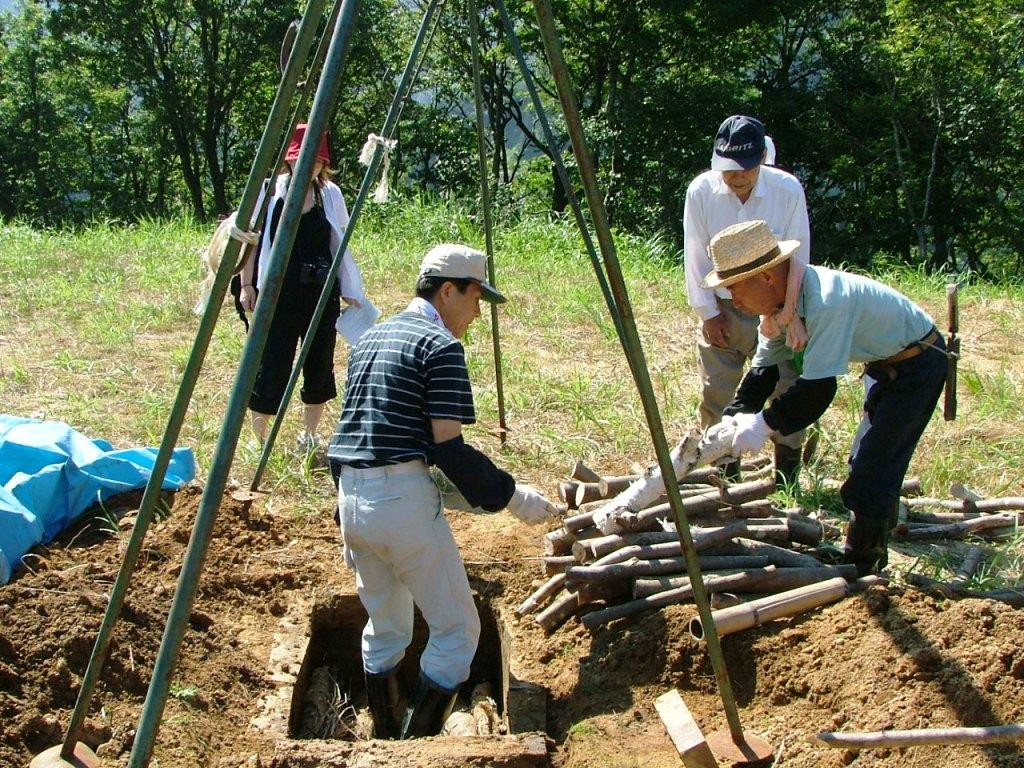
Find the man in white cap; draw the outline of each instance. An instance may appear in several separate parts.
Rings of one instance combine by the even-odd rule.
[[[778,318],[769,318],[763,329],[777,334],[779,326],[788,326],[789,343],[798,350],[803,343],[803,326],[792,315],[803,267],[809,263],[810,240],[808,216],[803,188],[794,176],[771,166],[764,126],[758,119],[736,114],[722,122],[715,139],[710,170],[698,175],[687,188],[684,215],[684,252],[688,302],[703,322],[698,335],[699,369],[702,385],[700,412],[703,428],[716,423],[733,397],[746,365],[757,345],[758,319],[737,309],[725,287],[709,288],[702,283],[712,266],[707,250],[712,237],[727,226],[746,221],[765,220],[777,238],[799,241],[788,299]],[[791,483],[796,481],[804,432],[777,438],[774,458],[779,481]],[[795,381],[796,373],[791,365],[782,364],[780,391]],[[731,478],[739,477],[738,462],[726,471]]]
[[[899,292],[870,278],[810,265],[805,271],[795,310],[805,323],[807,335],[800,376],[792,386],[765,406],[779,379],[778,364],[795,356],[780,338],[761,340],[749,370],[723,420],[707,431],[711,441],[731,434],[734,456],[760,451],[769,437],[795,433],[822,416],[837,392],[837,377],[848,374],[850,362],[865,363],[865,395],[862,420],[849,457],[849,475],[841,489],[842,502],[853,514],[846,538],[844,561],[856,565],[861,575],[881,570],[887,563],[888,533],[895,523],[901,485],[915,449],[932,414],[945,381],[947,362],[944,342],[927,313]],[[736,224],[718,233],[711,241],[710,252],[713,268],[704,281],[710,287],[730,287],[734,303],[745,312],[764,315],[774,312],[784,303],[793,256],[800,246],[796,241],[778,242],[764,221]]]
[[[431,249],[423,259],[414,299],[404,311],[366,332],[350,355],[345,403],[327,454],[339,477],[339,512],[346,564],[356,571],[358,594],[369,616],[362,638],[362,654],[368,698],[377,738],[404,738],[438,734],[451,709],[460,686],[468,677],[480,633],[479,619],[458,547],[443,513],[443,500],[428,471],[429,462],[440,468],[472,505],[493,512],[504,508],[529,525],[546,521],[556,509],[534,488],[518,483],[462,438],[462,427],[475,421],[472,393],[461,338],[480,313],[479,299],[499,304],[507,299],[486,282],[486,254],[463,245],[445,244]],[[399,668],[412,637],[414,603],[429,627],[429,639],[420,659],[420,677],[404,711]]]

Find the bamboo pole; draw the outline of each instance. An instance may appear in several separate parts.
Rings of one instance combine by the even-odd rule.
[[[813,557],[767,543],[741,537],[722,546],[716,554],[763,556],[768,557],[771,563],[779,567],[817,567],[822,564]]]
[[[1024,739],[1024,723],[998,726],[980,727],[958,727],[910,730],[887,730],[871,732],[821,732],[809,738],[812,742],[823,746],[853,750],[892,748],[900,749],[915,746],[983,744],[1002,743]]]
[[[574,584],[585,583],[597,583],[668,574],[679,574],[685,570],[685,562],[681,556],[639,559],[601,565],[573,565],[566,568],[566,588],[572,589]],[[721,557],[709,556],[698,558],[703,573],[724,570],[740,570],[770,565],[765,557]]]
[[[851,593],[852,587],[843,577],[836,577],[714,612],[712,618],[717,635],[722,637],[778,619],[792,616],[842,599]],[[692,636],[698,640],[704,639],[706,626],[698,615],[691,620],[689,627]],[[878,577],[866,576],[856,582],[861,588],[885,581]]]

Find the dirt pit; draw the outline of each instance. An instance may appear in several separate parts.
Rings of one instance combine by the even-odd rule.
[[[495,736],[388,742],[353,739],[298,739],[289,722],[303,668],[331,667],[355,699],[359,696],[358,635],[361,620],[352,575],[343,566],[331,509],[304,519],[258,500],[250,509],[228,498],[221,509],[158,737],[153,765],[284,768],[304,766],[563,766],[600,768],[680,765],[654,708],[655,698],[675,686],[706,732],[726,727],[705,649],[686,632],[694,609],[686,605],[611,624],[592,635],[574,620],[548,638],[532,620],[515,619],[512,613],[539,577],[540,531],[519,525],[505,515],[478,515],[454,509],[448,512],[483,612],[493,616],[479,677],[490,682],[503,718],[534,716],[536,720]],[[723,644],[743,724],[775,745],[777,766],[1024,766],[1024,746],[930,747],[857,753],[811,746],[806,737],[818,731],[989,725],[1024,721],[1024,612],[977,600],[939,601],[912,591],[877,588],[830,607],[726,638]],[[26,559],[29,568],[0,590],[0,766],[20,766],[62,738],[127,539],[127,530],[113,537],[88,524]],[[151,527],[83,736],[109,766],[125,765],[200,494],[190,488],[178,494],[170,517]],[[340,634],[345,638],[328,653],[322,644]],[[528,691],[524,699],[508,698],[517,685]]]

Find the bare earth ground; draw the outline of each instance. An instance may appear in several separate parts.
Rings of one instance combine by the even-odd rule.
[[[820,730],[860,730],[994,724],[1024,720],[1024,613],[980,600],[943,603],[910,591],[877,589],[828,608],[724,639],[726,656],[745,726],[765,736],[777,748],[776,766],[1021,766],[1024,758],[1018,747],[924,748],[856,754],[811,746],[805,736]],[[154,766],[291,766],[299,763],[276,761],[274,739],[249,727],[260,697],[269,689],[266,673],[272,632],[291,605],[354,590],[353,576],[343,567],[330,508],[299,522],[285,511],[268,512],[259,500],[249,509],[229,498],[222,507],[159,736]],[[725,727],[706,652],[685,630],[693,607],[679,607],[614,624],[591,635],[575,621],[548,638],[529,620],[511,626],[521,672],[549,687],[547,725],[556,766],[675,766],[680,764],[653,707],[655,697],[676,686],[706,732]],[[81,529],[30,560],[35,572],[23,573],[0,592],[0,766],[25,766],[34,754],[59,741],[74,702],[127,534],[112,537]],[[178,493],[171,516],[151,529],[93,706],[86,737],[108,764],[124,766],[200,494],[197,488]],[[508,612],[528,594],[539,571],[535,562],[521,558],[540,554],[539,531],[519,525],[506,516],[448,510],[475,588]],[[458,765],[452,752],[431,755],[431,743],[423,741],[421,759],[434,766]],[[377,743],[363,752],[387,755],[388,745]],[[356,748],[350,760],[331,765],[361,765]],[[401,764],[420,764],[404,755]]]

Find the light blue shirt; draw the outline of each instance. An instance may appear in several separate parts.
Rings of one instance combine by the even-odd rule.
[[[817,379],[841,376],[849,372],[849,363],[865,363],[888,358],[927,335],[934,325],[932,318],[919,307],[896,290],[869,278],[816,266],[810,266],[806,269],[795,313],[803,318],[809,340],[803,354],[802,379]],[[793,350],[785,346],[785,335],[772,339],[760,338],[752,366],[769,366],[794,357]]]

